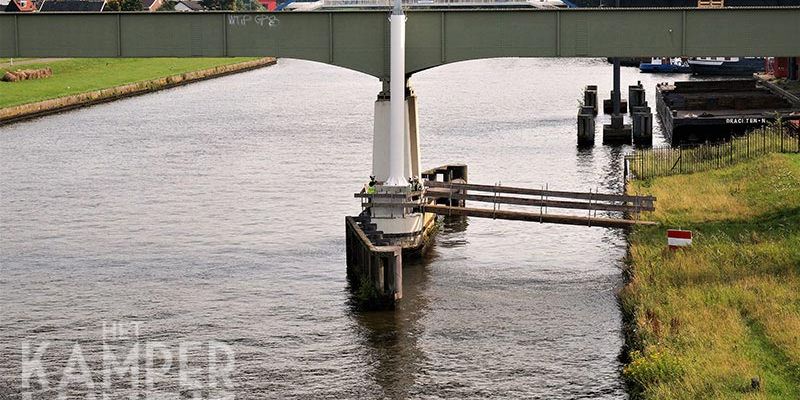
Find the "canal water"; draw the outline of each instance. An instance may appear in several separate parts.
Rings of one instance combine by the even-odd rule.
[[[469,398],[626,399],[620,375],[621,317],[615,295],[621,286],[625,239],[618,230],[476,219],[447,222],[425,259],[404,265],[405,298],[395,312],[361,313],[352,310],[345,276],[344,217],[361,211],[353,193],[367,181],[371,166],[372,105],[381,84],[375,79],[355,72],[310,62],[281,59],[277,66],[7,126],[0,129],[0,398],[46,397],[61,393],[121,396],[130,394],[208,398],[228,394],[240,398]],[[622,157],[628,148],[599,145],[585,151],[576,148],[576,114],[583,85],[598,84],[603,98],[611,89],[611,66],[601,59],[492,59],[452,64],[417,74],[411,79],[419,98],[423,166],[466,162],[472,182],[570,190],[621,191]],[[643,80],[652,106],[655,82],[667,79],[623,67],[623,85]],[[108,373],[108,352],[120,362],[133,353],[133,365]]]

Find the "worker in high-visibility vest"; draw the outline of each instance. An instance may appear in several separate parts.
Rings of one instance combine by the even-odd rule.
[[[366,193],[369,194],[375,194],[376,192],[376,183],[375,178],[374,176],[370,176],[370,181],[367,188]]]

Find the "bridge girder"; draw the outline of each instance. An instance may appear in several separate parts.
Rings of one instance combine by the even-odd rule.
[[[680,9],[617,9],[503,10],[496,9],[408,11],[406,65],[407,74],[449,63],[473,59],[505,57],[628,57],[671,56],[800,56],[800,7],[784,8]],[[191,13],[62,13],[0,14],[0,57],[193,57],[272,56],[316,61],[355,70],[383,79],[388,78],[389,10],[383,11],[333,11],[258,13],[219,12]]]

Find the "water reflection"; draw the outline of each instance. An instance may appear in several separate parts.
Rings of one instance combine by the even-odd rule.
[[[442,220],[438,239],[436,245],[446,248],[455,248],[465,246],[469,243],[465,234],[464,234],[469,225],[469,221],[467,217],[459,216],[445,216]],[[435,247],[431,249],[430,253],[435,253]],[[432,261],[432,258],[427,261]]]
[[[609,146],[606,147],[608,154],[606,162],[601,174],[601,184],[603,188],[613,193],[620,193],[624,188],[623,165],[623,159],[629,146]]]
[[[367,375],[374,383],[378,385],[386,398],[401,399],[411,396],[418,376],[422,373],[427,360],[418,342],[425,328],[419,321],[426,315],[431,300],[427,293],[429,278],[429,266],[436,258],[434,249],[430,249],[423,258],[407,260],[403,267],[404,297],[394,311],[352,311],[352,317],[356,323],[356,333],[361,343],[368,353],[367,360],[371,368]]]
[[[594,169],[594,165],[595,161],[594,153],[595,149],[592,147],[576,146],[576,160],[577,166],[579,171],[583,173],[592,173]]]

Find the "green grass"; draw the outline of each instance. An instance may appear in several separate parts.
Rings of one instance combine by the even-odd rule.
[[[149,58],[147,59],[72,59],[41,64],[28,64],[18,67],[24,69],[50,67],[53,71],[53,76],[45,79],[15,82],[0,82],[0,108],[29,103],[141,81],[149,80],[172,75],[250,60],[253,58]]]
[[[800,154],[772,154],[719,170],[633,182],[629,191],[656,195],[657,210],[644,217],[661,222],[659,227],[636,227],[631,235],[629,281],[620,295],[623,310],[629,322],[628,341],[631,358],[622,373],[631,385],[635,397],[650,399],[800,399]],[[666,229],[678,227],[694,231],[694,242],[692,248],[676,251],[666,250]],[[750,388],[752,377],[760,377],[760,391]]]

